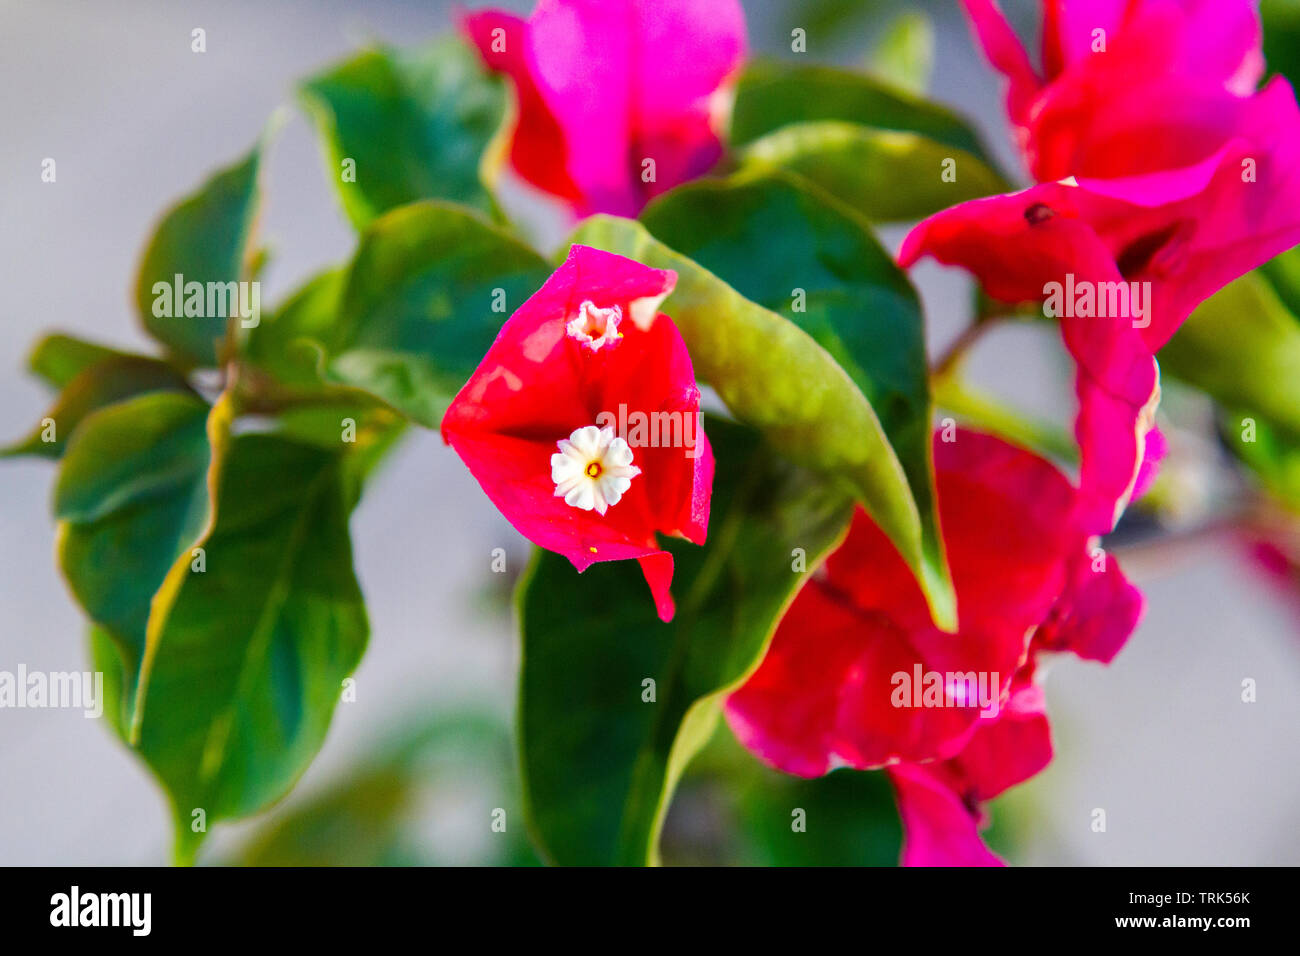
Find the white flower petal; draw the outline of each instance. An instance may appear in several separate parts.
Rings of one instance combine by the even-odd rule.
[[[564,497],[566,504],[584,510],[592,510],[595,504],[594,495],[594,485],[590,482],[576,484]]]
[[[551,476],[553,481],[558,482],[562,481],[569,476],[582,473],[583,463],[579,460],[564,454],[552,454],[551,459]]]
[[[557,441],[558,452],[551,455],[551,478],[556,484],[555,496],[563,498],[569,506],[585,510],[594,510],[603,516],[608,508],[618,503],[630,487],[632,478],[640,474],[641,470],[632,464],[633,450],[608,426],[602,428],[592,425],[577,429],[567,438]]]
[[[631,464],[634,456],[632,450],[625,440],[621,438],[614,438],[610,446],[607,458],[612,464],[625,467]]]
[[[586,484],[589,480],[585,475],[580,474],[572,476],[557,483],[555,495],[559,497],[567,497],[575,489],[580,488]]]

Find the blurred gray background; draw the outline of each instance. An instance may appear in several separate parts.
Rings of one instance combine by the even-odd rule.
[[[349,256],[354,239],[327,186],[317,142],[292,99],[293,82],[372,38],[410,44],[448,28],[450,5],[439,1],[201,0],[0,0],[0,222],[5,291],[0,307],[0,441],[16,437],[40,418],[49,396],[22,372],[25,355],[37,336],[53,327],[121,346],[149,347],[132,314],[128,293],[142,245],[160,211],[251,145],[276,107],[289,106],[267,170],[263,233],[274,253],[264,286],[270,302],[315,270]],[[1013,864],[1300,864],[1300,764],[1294,759],[1300,718],[1300,641],[1293,612],[1227,540],[1204,537],[1173,554],[1162,550],[1125,564],[1150,601],[1145,623],[1110,669],[1063,658],[1046,682],[1058,756],[1048,770],[1005,799],[1023,818],[1023,845]],[[501,545],[517,564],[526,550],[456,458],[432,432],[409,439],[371,486],[353,521],[358,567],[374,627],[354,703],[340,705],[327,743],[291,802],[367,756],[377,735],[407,713],[481,702],[505,717],[511,708],[517,654],[508,616],[490,609],[489,552]],[[0,710],[0,864],[148,864],[166,861],[169,841],[165,801],[146,771],[103,726],[71,710]],[[54,567],[54,526],[48,514],[52,469],[46,462],[20,461],[0,465],[0,670],[78,671],[87,667],[83,619]],[[1070,412],[1068,374],[1052,336],[1039,329],[1010,329],[983,340],[970,366],[978,380],[1043,417],[1064,421]],[[919,4],[935,16],[938,40],[931,94],[972,116],[1007,167],[1018,170],[1001,113],[999,83],[977,54],[953,2]],[[494,795],[466,780],[441,794],[428,831],[465,859],[476,859]],[[941,348],[963,322],[969,291],[963,277],[924,265],[916,274],[928,304],[932,349]],[[754,49],[788,52],[789,28],[838,3],[804,6],[756,0],[746,3]],[[851,29],[808,32],[810,58],[859,62],[881,22],[850,18]],[[218,828],[215,855],[236,844],[248,825]],[[546,241],[562,235],[542,210],[525,208]],[[1258,703],[1242,704],[1239,685],[1246,676],[1258,681]],[[206,29],[207,53],[190,52],[190,30]],[[57,184],[40,182],[44,157],[57,159]],[[1090,832],[1090,813],[1106,809],[1108,833]],[[1023,2],[1009,5],[1023,22],[1033,22]],[[895,248],[902,230],[884,236]]]

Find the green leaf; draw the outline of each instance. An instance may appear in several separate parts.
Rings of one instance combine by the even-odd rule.
[[[939,105],[908,95],[866,75],[822,65],[793,66],[785,63],[757,60],[746,67],[739,81],[730,129],[732,147],[743,146],[789,124],[825,121],[840,121],[883,130],[915,133],[978,158],[993,168],[992,160],[969,125],[956,114]]]
[[[420,717],[398,731],[366,744],[364,751],[323,789],[274,813],[231,862],[244,866],[329,866],[536,865],[538,861],[527,839],[518,814],[519,799],[513,747],[507,726],[497,717],[473,710]],[[429,825],[430,811],[440,812],[454,800],[463,803],[467,789],[477,805],[504,811],[505,832],[492,832],[486,808],[479,841]]]
[[[327,380],[368,391],[424,426],[437,427],[448,403],[480,362],[508,315],[541,286],[552,270],[544,259],[502,230],[450,202],[426,201],[397,209],[375,221],[362,236],[358,252],[350,265],[333,337],[322,344],[327,356]]]
[[[708,739],[719,717],[721,699],[757,666],[780,617],[807,575],[792,570],[800,548],[810,572],[843,535],[852,509],[847,499],[820,478],[771,454],[753,430],[711,418],[705,425],[717,459],[709,537],[705,547],[672,543],[677,612],[671,625],[659,621],[635,561],[598,563],[579,576],[564,557],[541,551],[521,582],[519,601],[523,644],[518,721],[526,810],[535,841],[550,860],[565,864],[642,864],[655,861],[657,840],[671,794],[687,762]],[[643,702],[647,678],[655,681],[655,702]]]
[[[790,36],[794,29],[805,31],[807,40],[820,49],[846,37],[851,38],[869,27],[871,23],[886,15],[894,0],[803,0],[796,4],[775,4],[775,22],[781,24],[778,34],[782,38]]]
[[[88,416],[70,443],[61,468],[54,496],[55,517],[59,520],[58,561],[72,592],[96,626],[92,631],[93,656],[115,662],[110,677],[118,688],[111,714],[116,722],[123,720],[133,703],[152,599],[178,556],[186,552],[202,531],[208,508],[205,480],[209,451],[205,425],[209,408],[199,398],[182,393],[154,392],[111,405]]]
[[[665,863],[758,866],[898,866],[903,832],[892,791],[884,771],[864,772],[841,768],[819,778],[805,779],[772,770],[743,748],[724,724],[692,764],[681,783],[679,794],[665,825],[663,851]],[[720,832],[713,841],[722,852],[713,857],[701,856],[701,842],[682,819],[692,812],[715,821]]]
[[[1258,419],[1249,413],[1238,411],[1224,411],[1220,417],[1221,431],[1229,445],[1245,465],[1251,469],[1270,493],[1295,510],[1300,510],[1300,433],[1273,424],[1266,420]]]
[[[911,95],[922,96],[928,88],[933,65],[935,39],[932,21],[927,14],[914,11],[908,11],[896,17],[881,36],[874,49],[868,64],[869,71],[880,79]]]
[[[1300,85],[1300,0],[1261,0],[1260,13],[1263,25],[1263,49],[1265,60],[1270,70],[1285,75],[1293,85]]]
[[[838,769],[824,777],[808,780],[781,774],[763,767],[758,779],[748,790],[740,792],[739,812],[752,839],[752,858],[747,865],[776,866],[867,866],[888,867],[898,865],[902,840],[901,823],[885,773]],[[804,830],[794,830],[792,813],[796,808],[805,812]]]
[[[128,680],[133,680],[136,669],[125,661],[119,641],[104,628],[92,623],[89,628],[88,640],[90,661],[93,672],[105,675],[101,698],[104,718],[116,734],[125,741],[128,735],[129,705],[130,690],[127,685]]]
[[[758,169],[783,168],[811,181],[873,221],[886,222],[919,219],[960,202],[1001,192],[1008,188],[1001,175],[975,155],[915,133],[874,128],[841,121],[830,120],[787,125],[751,142],[738,153],[743,166]],[[945,168],[951,168],[953,181],[944,181]]]
[[[766,176],[689,184],[662,197],[645,211],[641,221],[661,241],[726,282],[747,299],[780,314],[808,333],[847,373],[870,404],[906,476],[921,526],[921,544],[928,577],[942,582],[946,576],[933,490],[931,408],[921,306],[914,287],[862,221],[840,206],[784,177]]]
[[[1300,254],[1292,249],[1219,291],[1194,312],[1158,355],[1163,370],[1206,392],[1224,407],[1219,420],[1224,441],[1272,494],[1293,508],[1300,507],[1300,322],[1296,310],[1300,303]]]
[[[355,443],[341,444],[336,420],[314,447],[283,437],[311,434],[310,414],[338,416],[339,408],[305,405],[272,422],[280,431],[229,439],[229,401],[212,410],[192,394],[154,392],[111,405],[88,416],[69,443],[55,490],[55,512],[60,521],[59,560],[72,591],[91,619],[91,658],[106,677],[106,714],[121,737],[137,747],[176,803],[178,859],[189,860],[202,836],[190,829],[192,809],[202,808],[210,822],[248,812],[287,789],[318,747],[343,675],[353,668],[366,639],[365,617],[351,568],[345,516],[357,499],[361,478],[394,438],[391,412],[387,429],[358,427]],[[213,447],[228,449],[213,470],[222,506],[214,529],[207,486]]]
[[[1290,314],[1270,285],[1257,273],[1251,273],[1233,282],[1199,306],[1157,356],[1163,370],[1204,391],[1224,405],[1262,417],[1292,432],[1300,433],[1300,323]]]
[[[353,571],[347,515],[355,499],[345,480],[341,453],[267,434],[216,437],[211,480],[217,488],[206,535],[198,542],[203,551],[202,571],[186,552],[172,567],[152,604],[140,683],[130,725],[130,739],[168,791],[175,813],[178,860],[190,861],[204,835],[191,828],[195,810],[202,810],[209,828],[215,821],[252,814],[284,795],[310,763],[322,742],[344,679],[356,668],[367,641],[368,625],[361,593]]]
[[[1300,323],[1300,246],[1283,253],[1261,266],[1258,272],[1265,278],[1296,321]]]
[[[179,481],[191,479],[196,461],[203,462],[207,458],[205,425],[208,405],[196,397],[182,393],[153,392],[113,405],[91,414],[71,441],[54,490],[55,518],[83,523],[96,521],[104,516],[162,492]]]
[[[0,458],[27,454],[54,459],[61,457],[68,442],[84,419],[96,410],[144,393],[166,391],[193,394],[183,374],[167,363],[152,358],[116,353],[111,357],[95,362],[73,376],[42,420],[27,437],[0,450]],[[61,377],[73,371],[71,364],[64,363],[53,374]]]
[[[337,450],[340,440],[354,445],[349,450],[349,470],[360,480],[374,467],[404,431],[405,419],[368,392],[327,382],[323,377],[327,343],[334,345],[338,337],[340,306],[347,277],[346,268],[333,268],[312,277],[279,308],[265,318],[245,342],[240,401],[243,410],[272,416],[276,433]]]
[[[144,254],[136,284],[136,301],[145,329],[180,359],[206,367],[217,363],[218,345],[226,336],[229,317],[236,314],[235,283],[249,278],[246,262],[251,257],[250,244],[259,207],[258,176],[263,148],[260,143],[247,156],[208,179],[199,189],[170,209],[161,220]],[[202,315],[185,314],[189,293],[184,289],[192,283],[202,283],[203,295]],[[182,276],[182,301],[176,302],[175,291],[177,275]]]
[[[304,83],[301,92],[303,103],[316,122],[324,142],[328,178],[335,186],[348,217],[359,230],[387,211],[415,200],[437,198],[460,202],[489,214],[496,210],[479,170],[505,114],[504,86],[481,66],[475,52],[454,36],[412,50],[370,49]],[[354,160],[355,180],[349,182],[344,176],[346,160]]]
[[[337,402],[343,390],[372,396],[424,426],[437,427],[446,406],[483,357],[508,315],[543,283],[552,269],[542,257],[501,229],[456,204],[433,200],[409,204],[379,217],[363,232],[356,255],[348,266],[313,277],[249,336],[244,356],[289,389],[291,397]]]
[[[272,374],[284,385],[313,386],[321,384],[321,366],[324,344],[333,344],[337,328],[339,305],[346,279],[345,268],[332,268],[312,277],[278,308],[263,316],[258,326],[250,331],[244,347],[244,356]]]
[[[752,178],[693,184],[668,194],[646,210],[646,227],[621,219],[594,216],[573,239],[678,273],[677,287],[663,307],[682,332],[699,379],[712,386],[736,417],[763,430],[774,447],[797,462],[839,477],[859,498],[916,573],[936,617],[945,627],[955,623],[955,603],[934,518],[928,394],[921,319],[914,289],[853,213],[787,179]],[[805,311],[794,310],[796,289],[806,292]]]
[[[30,371],[57,389],[65,388],[78,374],[105,359],[125,357],[126,353],[72,336],[60,333],[53,333],[42,338],[33,349],[28,358],[28,367]]]

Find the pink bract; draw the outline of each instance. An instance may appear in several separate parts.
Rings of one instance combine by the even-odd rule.
[[[1044,0],[1044,66],[1037,72],[992,0],[962,0],[988,57],[1009,79],[1008,111],[1034,178],[1042,183],[1066,180],[1079,188],[1061,202],[1099,238],[1124,280],[1152,283],[1152,309],[1141,336],[1153,354],[1166,342],[1198,304],[1227,283],[1300,242],[1300,110],[1288,81],[1278,76],[1256,91],[1264,67],[1258,14],[1251,0]],[[1103,31],[1105,48],[1094,53],[1094,31]]]
[[[1054,181],[1068,176],[1110,178],[1191,166],[1213,153],[1234,136],[1241,121],[1236,111],[1250,97],[1263,74],[1262,35],[1254,2],[1241,0],[1043,0],[1043,48],[1037,68],[992,0],[961,0],[988,59],[1008,80],[1007,111],[1032,174],[1037,181]]]
[[[721,93],[746,54],[744,15],[737,0],[541,0],[527,21],[499,10],[473,14],[464,26],[489,67],[510,76],[516,91],[518,115],[511,142],[511,163],[521,178],[567,202],[578,216],[601,212],[634,217],[652,196],[708,171],[723,153],[716,129]],[[654,160],[654,181],[643,178],[645,160]]]
[[[972,272],[989,296],[1014,303],[1042,301],[1051,282],[1066,288],[1110,289],[1125,281],[1109,250],[1082,216],[1081,188],[1047,183],[1019,193],[971,201],[944,211],[919,224],[906,238],[899,254],[899,263],[908,268],[925,255]],[[1134,493],[1159,395],[1159,371],[1129,305],[1105,317],[1070,313],[1060,317],[1063,338],[1078,365],[1075,387],[1079,408],[1075,429],[1081,455],[1077,523],[1094,533],[1109,533]]]
[[[1008,112],[1033,175],[1047,183],[1016,194],[973,201],[939,213],[919,225],[904,243],[899,259],[906,266],[926,255],[970,270],[993,298],[1016,303],[1044,301],[1049,282],[1141,290],[1144,313],[1123,310],[1105,317],[1069,315],[1060,318],[1066,344],[1080,365],[1076,384],[1083,520],[1095,532],[1110,530],[1154,463],[1145,446],[1159,394],[1155,354],[1200,302],[1231,281],[1300,242],[1300,111],[1288,82],[1277,77],[1255,92],[1263,68],[1257,12],[1248,0],[1087,0],[1075,3],[1045,0],[1042,65],[1035,66],[992,0],[962,0],[992,65],[1008,78]]]

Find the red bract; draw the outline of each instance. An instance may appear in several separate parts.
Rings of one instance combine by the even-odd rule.
[[[566,556],[580,572],[596,561],[638,558],[662,620],[672,618],[672,556],[658,547],[655,532],[679,536],[701,545],[706,538],[714,460],[698,414],[700,396],[687,349],[673,321],[656,309],[675,284],[676,274],[576,244],[562,266],[513,314],[443,418],[442,433],[501,512],[520,533],[539,546]]]
[[[744,57],[746,45],[744,16],[736,0],[542,0],[528,20],[495,10],[469,16],[464,26],[489,67],[510,76],[516,91],[518,114],[509,155],[515,171],[525,180],[570,204],[578,216],[601,212],[634,217],[652,196],[710,170],[723,151],[715,130],[721,91]]]
[[[956,635],[935,628],[916,583],[896,550],[862,511],[856,516],[847,539],[797,596],[756,673],[726,701],[727,719],[743,744],[782,771],[814,777],[842,765],[862,769],[890,766],[908,833],[908,862],[989,862],[977,836],[978,804],[1044,767],[1051,753],[1040,693],[1031,680],[1039,653],[1065,649],[1096,660],[1110,660],[1136,625],[1142,600],[1110,558],[1092,548],[1092,537],[1075,523],[1075,491],[1053,465],[990,436],[961,431],[954,442],[935,442],[936,474],[940,520],[957,596],[960,625]]]
[[[999,865],[1003,862],[986,848],[978,832],[985,821],[982,804],[1045,768],[1053,756],[1042,688],[1033,682],[1032,668],[1027,667],[1016,678],[1009,697],[997,719],[979,725],[958,757],[924,764],[906,763],[893,766],[888,771],[904,827],[903,866],[978,866]]]
[[[1001,865],[1001,861],[987,849],[978,833],[985,820],[982,804],[1045,768],[1054,754],[1042,688],[1033,680],[1040,655],[1054,651],[1069,651],[1082,658],[1109,663],[1135,629],[1142,613],[1142,596],[1125,578],[1115,562],[1099,551],[1077,556],[1068,574],[1065,592],[1030,641],[1028,662],[1013,678],[1010,695],[995,720],[981,721],[955,758],[922,764],[906,763],[888,768],[905,830],[903,865]]]

